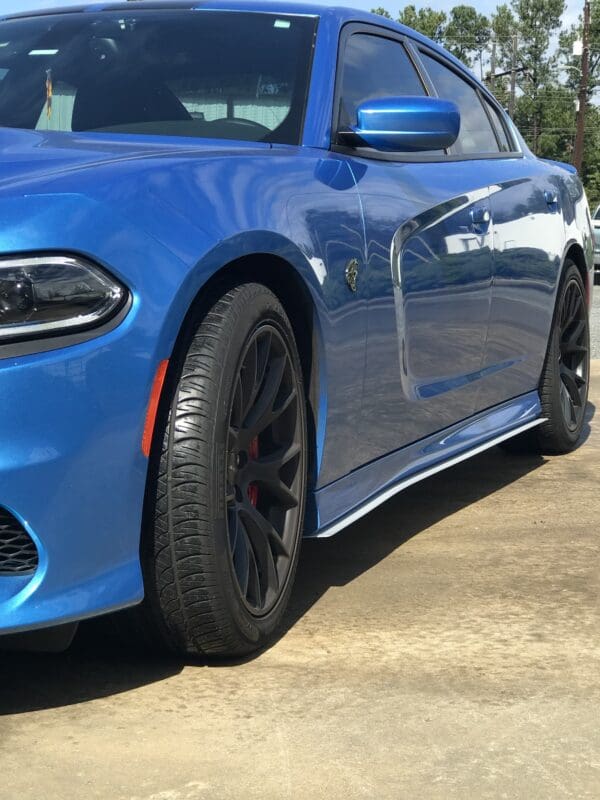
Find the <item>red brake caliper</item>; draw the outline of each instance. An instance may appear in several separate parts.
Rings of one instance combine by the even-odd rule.
[[[259,444],[258,437],[255,437],[251,442],[248,451],[248,455],[249,459],[257,459],[259,455]],[[258,501],[258,486],[253,483],[248,486],[248,496],[251,504],[256,508]]]

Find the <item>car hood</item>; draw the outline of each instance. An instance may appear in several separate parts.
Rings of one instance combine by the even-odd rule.
[[[166,142],[164,138],[88,133],[79,134],[35,131],[0,128],[0,190],[8,185],[13,187],[23,181],[38,180],[67,172],[87,170],[106,164],[139,160],[171,157],[206,158],[211,156],[240,155],[268,151],[272,146],[264,143],[212,140],[183,140],[179,138]]]

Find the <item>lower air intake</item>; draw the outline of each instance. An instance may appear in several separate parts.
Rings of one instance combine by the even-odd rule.
[[[32,539],[23,527],[13,515],[5,509],[0,508],[0,575],[21,575],[35,572],[38,565],[38,554],[37,549]]]

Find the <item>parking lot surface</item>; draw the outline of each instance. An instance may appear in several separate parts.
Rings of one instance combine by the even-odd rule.
[[[244,663],[209,666],[133,654],[111,639],[104,623],[84,625],[71,651],[61,655],[0,654],[0,798],[8,800],[190,800],[310,798],[441,798],[597,798],[600,794],[600,576],[598,550],[600,531],[600,432],[594,411],[600,400],[600,362],[596,362],[583,444],[567,458],[512,457],[497,448],[409,489],[334,539],[304,543],[299,574],[286,631],[271,649]]]

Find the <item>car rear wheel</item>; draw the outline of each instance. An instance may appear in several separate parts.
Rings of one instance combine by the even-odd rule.
[[[539,389],[543,417],[547,420],[524,435],[506,443],[506,448],[514,452],[531,451],[547,454],[560,454],[569,452],[575,448],[583,429],[588,394],[590,365],[589,318],[584,285],[579,270],[573,262],[567,261],[559,289],[554,319]]]
[[[297,564],[303,521],[306,484],[306,412],[301,365],[291,325],[278,299],[265,286],[249,283],[235,287],[220,298],[192,333],[175,380],[156,464],[153,507],[149,527],[145,532],[144,564],[146,597],[142,613],[157,639],[178,653],[227,657],[241,656],[264,646],[278,629],[288,601]]]

